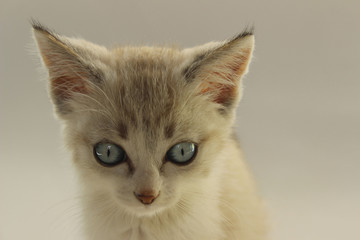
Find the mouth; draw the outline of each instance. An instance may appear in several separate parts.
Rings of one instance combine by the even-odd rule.
[[[132,196],[124,199],[124,195],[118,193],[116,197],[120,208],[132,215],[134,215],[138,217],[150,217],[160,213],[167,209],[169,206],[169,201],[168,203],[166,196],[164,199],[164,195],[160,194],[160,192],[153,197],[154,196],[147,196],[146,194],[142,194],[146,196],[136,196],[136,195],[135,191]],[[143,198],[142,200],[138,198]]]
[[[116,199],[117,204],[120,209],[122,209],[132,215],[135,215],[139,217],[142,216],[149,216],[153,215],[157,212],[158,212],[163,208],[159,206],[158,202],[158,198],[155,202],[153,199],[152,203],[143,203],[139,200],[134,197],[133,197],[129,199],[125,199],[121,196],[117,196]]]
[[[166,208],[164,207],[160,207],[156,205],[150,204],[143,204],[134,208],[132,208],[132,212],[139,217],[141,217],[148,216],[148,217],[152,216],[161,212]]]

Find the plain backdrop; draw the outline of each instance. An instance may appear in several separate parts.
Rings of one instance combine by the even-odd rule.
[[[152,1],[108,0],[97,1],[73,0],[50,1],[46,0],[0,0],[0,240],[50,240],[81,239],[79,232],[80,209],[77,204],[76,178],[73,173],[71,163],[62,145],[60,124],[54,119],[52,107],[47,95],[45,78],[39,72],[39,60],[31,54],[32,40],[29,19],[34,18],[64,35],[82,37],[93,42],[107,46],[134,44],[161,45],[175,44],[181,47],[189,47],[214,40],[224,40],[240,32],[247,26],[255,25],[256,43],[255,56],[245,81],[245,94],[238,111],[237,130],[248,161],[257,179],[262,196],[266,199],[271,216],[274,240],[323,240],[360,239],[360,173],[360,108],[360,0],[334,1],[330,0],[220,1],[174,1],[156,0]]]

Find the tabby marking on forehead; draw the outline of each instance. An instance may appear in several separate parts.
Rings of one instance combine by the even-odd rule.
[[[164,134],[167,139],[169,139],[173,137],[175,129],[175,124],[173,123],[171,123],[165,127],[164,130]]]
[[[120,136],[121,137],[124,139],[127,139],[128,137],[128,131],[127,127],[123,122],[119,122],[118,125],[117,129]]]

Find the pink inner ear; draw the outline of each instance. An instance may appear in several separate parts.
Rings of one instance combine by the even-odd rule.
[[[222,87],[219,93],[215,99],[214,101],[217,103],[221,104],[225,104],[230,101],[234,99],[238,92],[236,86],[230,86],[232,87],[227,86],[229,87]]]
[[[225,79],[233,83],[234,84],[229,84],[219,83],[215,81],[204,81],[200,86],[200,93],[203,94],[210,92],[215,94],[214,102],[221,104],[225,104],[235,98],[238,93],[238,87],[241,76],[244,74],[248,63],[251,50],[242,51],[243,55],[239,55],[231,57],[231,62],[216,69],[223,69],[223,72],[216,71],[210,72],[209,76],[210,75],[214,77],[208,79],[220,78]]]
[[[56,78],[51,80],[51,90],[56,97],[57,98],[64,100],[70,99],[73,93],[88,93],[88,90],[85,81],[81,78],[81,74],[80,76],[73,77],[69,76],[64,76]]]
[[[201,90],[200,92],[201,94],[205,94],[209,92],[214,93],[215,93],[215,97],[213,101],[220,104],[224,104],[235,97],[237,93],[237,86],[235,85],[225,85],[217,83],[211,82],[213,83],[204,83],[200,86]]]

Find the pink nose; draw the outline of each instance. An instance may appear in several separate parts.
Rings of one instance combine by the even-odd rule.
[[[159,194],[156,194],[152,191],[143,191],[139,193],[134,192],[135,195],[137,199],[141,202],[146,205],[153,203],[156,198],[157,198]]]

